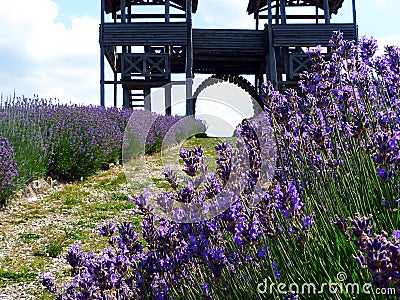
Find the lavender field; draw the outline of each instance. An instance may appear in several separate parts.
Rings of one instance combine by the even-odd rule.
[[[59,104],[43,99],[13,98],[15,99],[2,101],[0,109],[1,117],[0,123],[1,141],[1,159],[0,178],[3,186],[0,192],[0,204],[4,206],[8,197],[19,188],[33,180],[46,176],[65,181],[70,181],[85,178],[111,163],[121,161],[121,151],[124,133],[130,118],[135,121],[129,128],[133,139],[137,140],[132,156],[159,151],[165,135],[173,125],[177,123],[172,129],[177,132],[168,135],[173,138],[163,141],[166,146],[178,143],[180,138],[194,131],[204,132],[205,128],[203,122],[192,120],[177,122],[182,118],[170,116],[159,116],[148,111],[143,111],[124,109]],[[143,126],[151,120],[153,126],[148,129]]]
[[[99,225],[92,229],[100,234],[92,249],[82,236],[68,238],[69,243],[64,252],[47,252],[69,264],[65,272],[47,272],[44,264],[31,274],[30,281],[45,287],[48,291],[34,295],[43,299],[357,299],[398,299],[400,295],[400,228],[399,224],[400,180],[400,48],[386,47],[383,55],[374,55],[378,47],[373,39],[362,38],[358,44],[344,40],[340,32],[335,32],[330,43],[333,55],[326,61],[319,47],[309,52],[314,71],[301,74],[300,91],[288,89],[282,93],[275,91],[269,82],[263,86],[264,112],[278,151],[271,178],[266,179],[265,153],[272,149],[258,133],[265,126],[258,118],[243,121],[236,129],[236,139],[232,141],[219,141],[214,148],[216,168],[207,167],[203,157],[210,152],[210,140],[191,140],[190,147],[176,150],[182,164],[177,168],[158,169],[160,178],[154,179],[159,189],[137,194],[125,189],[101,194],[102,206],[107,205],[103,195],[119,195],[122,215],[116,210],[97,219]],[[119,160],[123,133],[130,114],[139,114],[134,119],[149,118],[150,112],[129,111],[113,109],[56,105],[36,99],[31,101],[21,100],[3,104],[1,130],[2,134],[0,172],[3,199],[34,178],[47,175],[64,180],[88,179],[83,185],[83,192],[104,189],[89,177],[106,164]],[[160,138],[177,118],[153,116],[159,123],[149,137],[138,128],[138,144],[145,142],[145,149],[154,155],[145,159],[154,159],[161,146]],[[212,218],[190,222],[179,222],[179,216],[190,214],[195,218],[197,212],[182,209],[187,204],[204,207],[210,211],[223,207],[228,201],[230,206]],[[73,199],[71,189],[66,199],[63,194],[45,201],[61,201],[61,205],[88,207],[96,198],[79,192]],[[150,207],[155,198],[165,210],[173,203],[180,203],[172,213],[173,218],[165,218]],[[175,137],[183,136],[182,131],[204,126],[197,122],[179,129]],[[216,206],[205,205],[209,199],[218,199]],[[100,206],[93,207],[86,214],[101,210]],[[113,183],[127,181],[119,175]],[[107,181],[106,190],[112,187],[111,181]],[[0,278],[8,277],[0,269]]]

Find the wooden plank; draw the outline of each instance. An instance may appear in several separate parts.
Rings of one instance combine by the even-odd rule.
[[[255,52],[255,56],[266,51],[266,39],[265,32],[260,30],[238,30],[216,29],[193,29],[193,38],[194,50],[197,54],[198,52],[211,51],[234,52],[251,53]]]
[[[286,15],[285,18],[288,19],[302,20],[306,20],[313,19],[311,20],[318,19],[325,19],[325,17],[321,15]],[[268,15],[261,15],[260,14],[259,19],[268,19]],[[278,15],[274,15],[273,14],[272,19],[279,19],[283,17],[279,15]]]
[[[165,19],[166,15],[164,14],[151,13],[144,14],[146,13],[143,13],[139,14],[132,14],[130,15],[130,19],[137,19],[141,18],[143,19],[160,18]],[[185,14],[180,14],[174,13],[169,15],[170,18],[185,18]],[[121,15],[117,15],[117,19],[121,19]]]
[[[339,30],[343,32],[345,39],[352,40],[356,40],[355,24],[289,24],[287,25],[282,25],[272,26],[272,30],[274,39],[273,44],[275,46],[314,46],[318,45],[327,46],[331,37],[333,32]]]
[[[103,27],[103,34],[102,39],[103,45],[118,46],[153,46],[186,45],[187,41],[187,26],[186,22],[175,22],[171,23],[157,22],[144,22],[140,23],[127,23],[123,24],[119,23],[105,23]]]

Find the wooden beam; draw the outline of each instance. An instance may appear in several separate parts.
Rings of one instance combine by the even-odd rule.
[[[114,81],[113,85],[114,89],[114,107],[118,106],[117,105],[117,85],[118,79],[117,77],[118,73],[116,72],[114,72]]]
[[[286,2],[285,0],[281,0],[280,2],[280,6],[281,20],[281,24],[286,24],[286,11],[285,2]]]
[[[261,0],[257,0],[256,3],[256,4],[254,12],[254,17],[256,20],[256,30],[260,29],[259,28],[259,17],[258,19],[259,13],[259,9]]]
[[[321,45],[322,46],[328,46],[332,35],[332,32],[336,30],[343,31],[344,39],[348,40],[352,40],[356,39],[355,33],[354,24],[350,23],[348,24],[297,24],[277,25],[272,27],[273,35],[273,42],[275,47],[292,47],[296,46],[301,47]]]
[[[286,20],[291,19],[301,20],[316,19],[325,19],[325,17],[321,15],[316,16],[310,15],[287,15],[285,16]],[[261,15],[260,14],[259,19],[269,19],[269,16],[267,15]],[[273,14],[272,19],[279,19],[283,17],[280,15],[274,15]]]
[[[272,0],[268,0],[268,17],[269,15],[268,22],[268,28],[269,48],[269,71],[270,79],[274,87],[277,89],[277,78],[276,61],[274,44],[273,40],[272,23]]]
[[[126,4],[125,0],[119,0],[121,1],[120,5],[121,9],[121,21],[122,23],[126,23]]]
[[[165,0],[165,21],[166,23],[170,22],[170,0]]]
[[[171,115],[172,111],[172,101],[171,97],[172,91],[172,87],[170,83],[168,85],[164,87],[164,91],[165,101],[164,100],[165,106],[165,115]],[[168,23],[170,22],[170,0],[165,0],[165,22]],[[166,46],[166,52],[169,56],[169,60],[171,56],[171,46]],[[169,70],[168,73],[168,77],[169,83],[171,80],[171,70]]]
[[[106,46],[147,46],[161,46],[186,45],[187,41],[187,22],[175,22],[165,23],[163,19],[163,22],[136,22],[123,24],[121,23],[113,24],[115,23],[104,23],[104,33],[103,44]]]
[[[131,14],[131,18],[134,19],[143,19],[160,18],[165,18],[166,16],[165,14],[159,13],[142,13],[138,14]],[[184,19],[186,16],[186,14],[181,14],[175,13],[173,14],[169,14],[169,17],[172,18],[180,18]],[[122,18],[120,14],[119,16],[118,14],[117,19],[121,19]]]
[[[132,11],[131,0],[127,0],[128,2],[128,16],[127,18],[129,23],[131,23],[132,15]]]
[[[358,40],[358,30],[357,21],[356,4],[356,0],[352,0],[352,6],[353,18],[354,28],[355,26],[356,38],[357,36],[356,40]]]
[[[151,89],[149,88],[144,90],[144,109],[151,111]]]
[[[165,114],[167,115],[171,115],[172,111],[172,100],[171,102],[172,88],[171,83],[168,84],[168,85],[164,87],[165,97]]]
[[[186,58],[186,116],[194,115],[194,105],[192,89],[193,67],[193,40],[192,33],[193,35],[192,22],[192,0],[186,0],[186,11],[187,33]]]
[[[104,83],[105,79],[104,68],[104,58],[103,37],[103,27],[105,18],[104,16],[105,4],[105,0],[101,0],[101,13],[100,20],[101,18],[100,33],[100,104],[101,106],[105,106],[105,90]]]
[[[123,107],[125,108],[129,108],[130,104],[130,90],[124,87],[123,90]]]
[[[123,107],[128,108],[130,105],[130,90],[124,87],[123,88]],[[122,23],[126,23],[126,1],[124,0],[120,0],[121,16],[121,21]],[[122,49],[122,53],[127,53],[127,46],[123,46]],[[122,66],[121,74],[124,74],[125,71],[123,67]]]
[[[330,24],[330,16],[329,5],[329,1],[327,0],[323,0],[324,13],[325,19],[325,24]]]

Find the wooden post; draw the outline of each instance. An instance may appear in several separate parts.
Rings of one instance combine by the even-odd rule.
[[[280,6],[281,20],[281,24],[286,24],[286,7],[285,0],[281,0],[280,2]]]
[[[125,22],[130,23],[132,22],[132,5],[131,1],[133,0],[125,0],[128,1],[128,13],[127,17],[125,14]],[[132,48],[131,46],[127,46],[127,50],[125,50],[129,53],[132,53]],[[125,4],[126,6],[126,3]]]
[[[172,109],[171,105],[172,105],[171,99],[172,93],[172,87],[170,82],[168,85],[164,87],[165,91],[165,115],[171,115],[172,113]]]
[[[126,4],[125,0],[120,0],[121,2],[120,1],[121,15],[121,23],[126,23]]]
[[[104,71],[104,58],[103,37],[103,32],[104,16],[105,4],[105,0],[101,0],[101,13],[100,20],[101,18],[100,33],[100,39],[99,37],[100,45],[100,104],[101,106],[105,106],[105,91],[104,82],[105,78]]]
[[[121,23],[126,23],[126,0],[120,0],[121,14]],[[122,46],[122,53],[127,53],[127,51],[128,47],[126,46]]]
[[[193,81],[193,58],[192,27],[192,0],[186,0],[186,11],[187,33],[186,58],[186,116],[194,115],[194,105],[192,89]]]
[[[269,71],[270,79],[272,83],[276,89],[278,88],[277,83],[277,77],[276,62],[275,49],[273,43],[272,21],[272,0],[268,0],[268,28],[269,48]]]
[[[256,30],[259,30],[259,13],[257,12],[255,12],[256,24]]]
[[[166,23],[170,22],[170,0],[165,0],[165,21]]]
[[[355,27],[355,31],[357,40],[358,40],[358,32],[357,19],[356,6],[355,2],[357,1],[353,0],[352,0],[352,4],[353,18],[353,22]]]
[[[128,108],[130,105],[130,90],[126,88],[123,87],[123,107]],[[126,1],[124,0],[120,0],[121,14],[121,23],[126,23]],[[125,72],[124,68],[124,64],[122,62],[121,71],[121,73],[122,77]],[[127,48],[126,46],[122,46],[122,53],[127,53]],[[124,78],[121,79],[124,80]]]
[[[279,22],[279,18],[278,20],[279,14],[280,0],[276,0],[275,15],[275,24],[278,24]]]
[[[128,17],[127,15],[128,19],[128,23],[131,23],[132,21],[132,9],[131,0],[127,0],[128,2]]]
[[[130,106],[130,90],[125,88],[123,88],[123,107],[125,108],[129,108]]]
[[[328,0],[324,0],[323,2],[324,12],[325,20],[325,24],[330,24],[330,13],[329,4]]]
[[[151,89],[149,88],[145,89],[144,90],[144,109],[151,111]]]
[[[168,79],[169,83],[168,85],[164,87],[165,105],[165,115],[171,115],[172,113],[172,106],[171,108],[172,103],[171,94],[172,96],[171,76],[171,72],[169,69]],[[170,22],[170,0],[165,0],[165,22],[168,23]],[[168,52],[169,59],[171,55],[171,46],[167,46],[166,49],[167,54]]]
[[[256,30],[260,29],[259,28],[259,11],[260,1],[262,0],[257,0],[255,5],[254,16],[256,20]]]
[[[114,107],[118,106],[117,105],[117,72],[114,72]]]

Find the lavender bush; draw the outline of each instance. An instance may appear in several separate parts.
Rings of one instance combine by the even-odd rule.
[[[121,160],[122,138],[130,117],[136,121],[132,123],[131,128],[135,139],[141,140],[143,123],[152,118],[156,120],[150,131],[146,134],[147,138],[144,143],[149,152],[158,150],[157,137],[163,138],[173,124],[179,121],[180,117],[164,116],[158,116],[147,111],[135,111],[128,109],[107,108],[94,106],[67,105],[36,97],[32,99],[24,98],[15,98],[2,101],[0,109],[0,130],[9,141],[13,149],[13,157],[18,167],[18,175],[14,180],[16,188],[20,188],[32,180],[47,175],[67,181],[78,179],[88,176],[109,163]],[[188,128],[200,128],[204,131],[204,125],[196,120],[188,124]],[[176,134],[173,139],[164,142],[168,146],[178,143],[180,137]],[[181,132],[184,128],[178,125],[174,130]],[[11,177],[4,181],[9,182]]]
[[[45,124],[41,114],[37,109],[43,103],[38,99],[26,101],[18,98],[11,98],[5,100],[1,99],[0,110],[0,127],[3,137],[7,138],[13,149],[12,157],[16,164],[18,175],[14,180],[17,189],[22,187],[27,183],[34,179],[44,176],[46,173],[49,158],[47,148],[43,140]]]
[[[230,143],[222,143],[216,146],[218,169],[211,173],[203,163],[201,147],[181,150],[179,155],[183,161],[186,180],[178,183],[175,171],[168,167],[163,173],[172,190],[155,196],[149,191],[133,200],[137,206],[136,215],[141,218],[140,229],[129,223],[116,224],[109,220],[99,227],[100,234],[108,238],[110,246],[99,253],[83,252],[76,243],[70,248],[67,259],[72,268],[73,282],[59,290],[48,275],[41,276],[42,283],[60,299],[312,299],[365,299],[387,299],[391,296],[376,294],[360,295],[338,289],[348,282],[362,287],[367,282],[388,292],[394,287],[395,294],[392,298],[399,297],[399,190],[399,142],[400,48],[386,47],[383,56],[373,57],[377,48],[375,40],[363,38],[357,48],[354,42],[344,40],[341,32],[335,32],[331,41],[332,56],[328,59],[322,57],[320,47],[309,52],[314,70],[302,74],[300,83],[302,94],[288,88],[283,94],[274,90],[270,84],[263,85],[263,94],[267,116],[274,129],[275,142],[279,150],[273,178],[266,187],[261,182],[265,174],[263,167],[263,153],[267,145],[257,133],[257,120],[244,122],[237,129],[239,151],[246,153],[250,163],[246,165],[236,159],[235,150]],[[196,218],[196,211],[181,211],[185,204],[200,205],[219,195],[217,206],[229,204],[227,209],[213,218],[192,223],[180,223],[161,216],[151,205],[155,201],[175,219],[189,214]],[[316,286],[307,291],[287,289],[294,283],[312,283]],[[335,294],[327,288],[321,292],[321,287],[326,283],[336,284],[337,289]],[[227,194],[222,192],[229,182],[233,182]],[[286,284],[286,290],[279,289],[278,284]],[[339,277],[338,273],[345,274],[347,278]],[[173,203],[179,204],[171,210]]]
[[[16,186],[14,182],[15,178],[18,174],[17,167],[15,162],[13,158],[13,150],[7,138],[3,138],[0,132],[0,208],[6,205],[6,201],[13,192]]]

